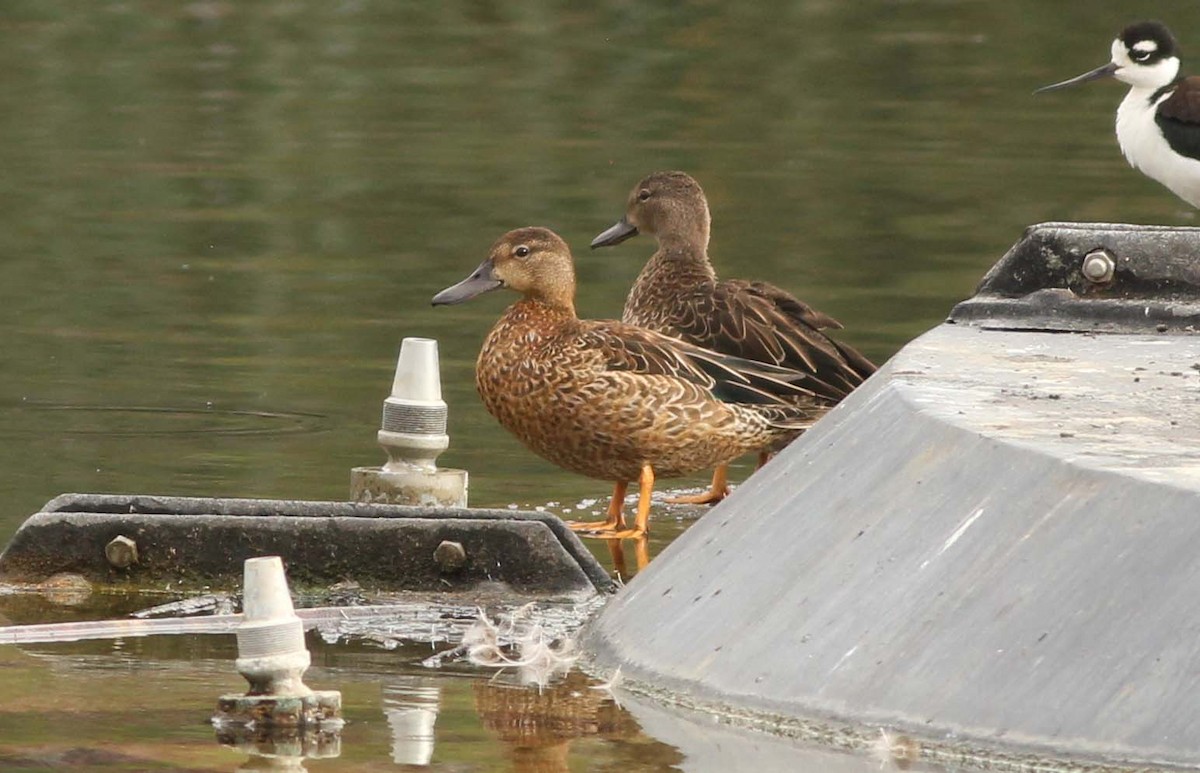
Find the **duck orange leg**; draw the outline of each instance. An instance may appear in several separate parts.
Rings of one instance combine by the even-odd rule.
[[[652,467],[648,464],[643,464],[639,478],[639,495],[636,519],[633,529],[621,530],[607,536],[622,539],[644,539],[648,532],[648,523],[651,501],[651,497],[655,478]]]
[[[614,492],[608,508],[606,521],[600,523],[592,522],[566,522],[572,530],[583,532],[585,536],[600,536],[611,537],[613,532],[626,529],[623,513],[623,506],[627,488],[627,481],[618,481],[614,487]]]
[[[727,465],[721,465],[714,469],[710,490],[700,495],[691,495],[668,498],[667,502],[673,504],[716,504],[725,498],[729,493]]]

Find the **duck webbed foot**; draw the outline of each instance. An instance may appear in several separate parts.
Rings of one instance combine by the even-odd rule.
[[[666,502],[672,504],[715,504],[723,500],[729,493],[727,465],[720,465],[714,471],[711,486],[707,492],[697,495],[689,495],[667,498]]]
[[[623,514],[623,505],[628,483],[622,481],[615,484],[613,495],[608,508],[606,521],[598,522],[566,521],[568,527],[586,537],[606,537],[611,538],[615,532],[627,529]]]

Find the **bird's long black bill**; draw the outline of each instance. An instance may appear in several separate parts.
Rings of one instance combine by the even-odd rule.
[[[626,217],[622,217],[619,221],[595,237],[590,243],[590,247],[593,248],[616,245],[638,234],[638,230]]]
[[[456,284],[437,293],[432,299],[432,305],[451,305],[463,302],[472,298],[500,287],[503,283],[494,276],[494,266],[490,258],[483,262],[471,275]]]
[[[1037,89],[1034,94],[1049,92],[1090,81],[1113,76],[1118,68],[1118,64],[1110,62],[1110,63],[1073,78]]]

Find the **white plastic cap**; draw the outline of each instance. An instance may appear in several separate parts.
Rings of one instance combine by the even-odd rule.
[[[282,619],[294,618],[294,609],[290,595],[281,558],[277,556],[250,558],[244,561],[243,606],[244,621],[248,623]]]
[[[442,400],[440,380],[438,348],[436,339],[408,337],[403,339],[394,378],[391,397],[402,400],[417,402],[438,402]]]

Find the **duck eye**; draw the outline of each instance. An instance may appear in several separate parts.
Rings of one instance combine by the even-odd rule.
[[[515,248],[513,252],[516,257],[521,258],[527,257],[530,253],[530,248],[524,245],[520,245]]]
[[[1150,52],[1146,51],[1138,51],[1134,50],[1130,55],[1132,60],[1139,62],[1143,62],[1147,61],[1150,57]]]
[[[638,194],[637,197],[639,201],[645,201],[649,199],[651,195],[651,191],[648,189],[641,189]]]

